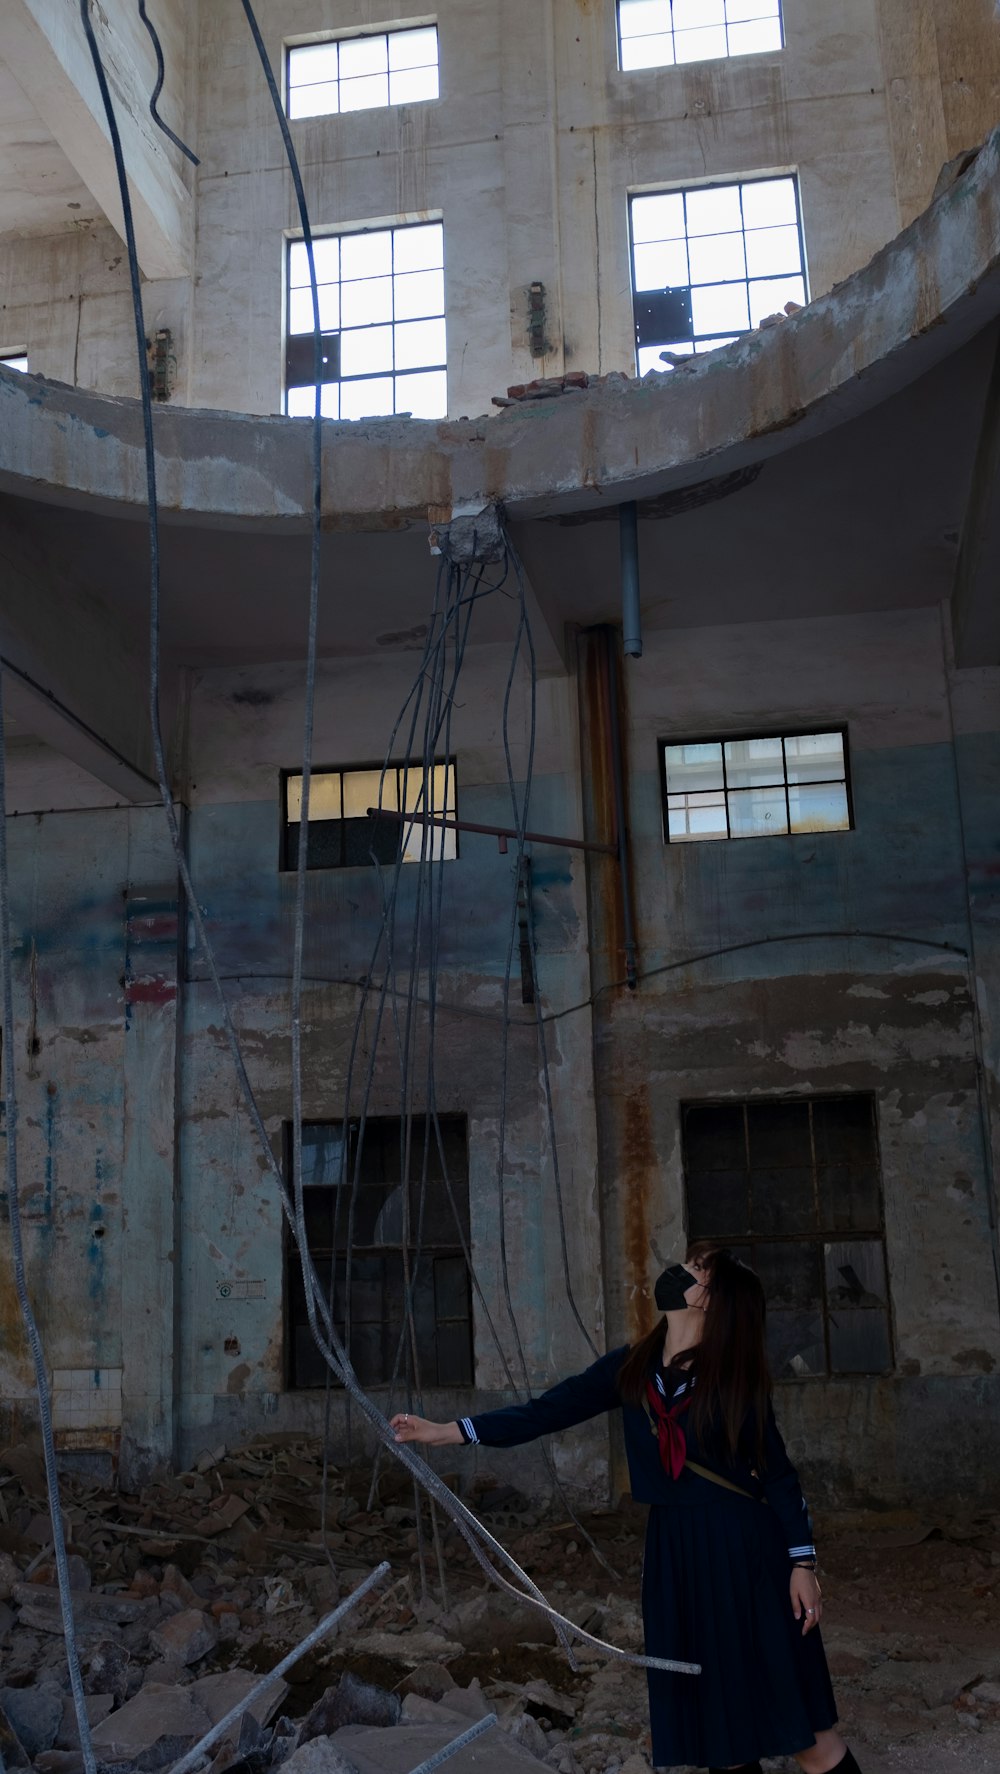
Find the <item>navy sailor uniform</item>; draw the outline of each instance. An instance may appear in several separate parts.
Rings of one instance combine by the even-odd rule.
[[[836,1725],[836,1709],[819,1629],[802,1636],[802,1621],[794,1619],[789,1596],[790,1561],[814,1555],[811,1522],[799,1481],[769,1406],[760,1476],[754,1469],[751,1436],[733,1461],[722,1459],[718,1448],[701,1449],[685,1412],[681,1418],[689,1458],[750,1495],[742,1495],[686,1468],[673,1480],[663,1466],[655,1424],[644,1409],[622,1402],[616,1377],[629,1351],[625,1345],[530,1401],[459,1420],[464,1441],[510,1448],[620,1408],[633,1498],[650,1506],[643,1563],[642,1602],[647,1654],[702,1664],[700,1677],[648,1670],[653,1767],[724,1767],[793,1754],[813,1745],[816,1733]],[[652,1378],[669,1406],[682,1402],[696,1382],[684,1369],[660,1367]]]

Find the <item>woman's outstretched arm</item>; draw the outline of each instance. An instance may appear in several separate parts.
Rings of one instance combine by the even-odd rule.
[[[444,1425],[401,1412],[390,1421],[399,1441],[422,1441],[437,1445],[462,1442],[480,1442],[487,1446],[506,1447],[520,1445],[587,1420],[617,1407],[621,1402],[616,1380],[627,1350],[621,1347],[600,1359],[582,1373],[568,1378],[538,1397],[519,1404],[469,1417]]]

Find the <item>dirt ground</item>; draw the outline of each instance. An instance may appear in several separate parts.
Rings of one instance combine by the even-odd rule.
[[[384,1558],[392,1574],[331,1639],[295,1666],[281,1710],[294,1728],[347,1674],[420,1705],[495,1710],[503,1730],[557,1774],[649,1774],[644,1674],[584,1645],[575,1672],[537,1613],[488,1588],[454,1528],[437,1523],[447,1594],[441,1593],[432,1522],[397,1469],[382,1469],[373,1495],[370,1468],[332,1474],[323,1526],[318,1448],[289,1436],[273,1436],[199,1461],[200,1470],[153,1485],[133,1499],[85,1481],[67,1480],[65,1500],[88,1688],[112,1714],[152,1685],[180,1688],[222,1671],[267,1671]],[[1000,1772],[1000,1517],[832,1516],[818,1520],[826,1613],[823,1630],[845,1730],[865,1774],[993,1774]],[[467,1500],[560,1610],[593,1634],[631,1651],[642,1649],[638,1596],[644,1511],[630,1504],[568,1520],[565,1509],[542,1510],[506,1487],[475,1480]],[[0,1704],[21,1717],[67,1683],[37,1450],[22,1448],[0,1453]],[[48,1748],[28,1758],[42,1774],[77,1774],[65,1723]],[[114,1700],[105,1695],[110,1643],[118,1672]],[[143,1765],[150,1774],[160,1766],[151,1750]]]

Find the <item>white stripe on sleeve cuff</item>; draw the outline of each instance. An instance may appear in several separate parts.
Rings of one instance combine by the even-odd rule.
[[[467,1443],[478,1443],[479,1439],[473,1424],[472,1419],[468,1418],[460,1419],[460,1427],[465,1437]]]

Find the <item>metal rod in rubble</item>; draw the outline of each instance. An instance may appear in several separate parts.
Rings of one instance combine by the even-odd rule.
[[[384,1560],[334,1611],[321,1620],[309,1635],[296,1646],[267,1674],[182,1758],[171,1769],[170,1774],[189,1774],[212,1746],[252,1708],[252,1703],[267,1691],[270,1685],[327,1636],[346,1614],[390,1572],[390,1564]]]

